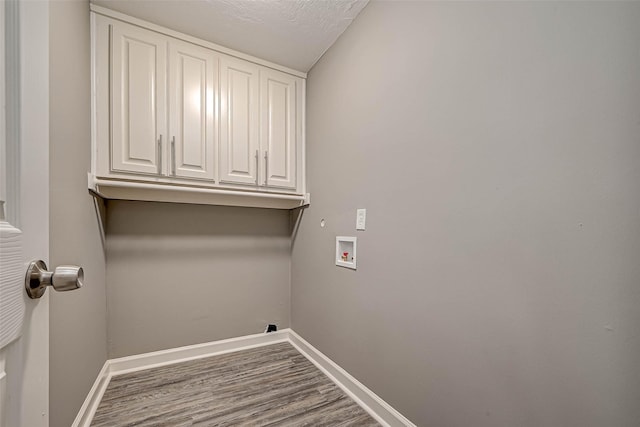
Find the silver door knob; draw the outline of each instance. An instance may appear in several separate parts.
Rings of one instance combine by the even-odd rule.
[[[48,271],[46,264],[41,260],[36,261],[32,261],[28,267],[25,279],[25,288],[28,295],[31,299],[35,299],[39,298],[45,293],[47,286],[52,286],[57,291],[68,291],[80,288],[83,283],[84,275],[82,267],[74,266],[60,266],[56,268],[54,272]]]

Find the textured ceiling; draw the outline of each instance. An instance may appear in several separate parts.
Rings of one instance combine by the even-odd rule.
[[[369,0],[92,0],[93,4],[99,5],[233,49],[304,72],[308,71],[322,55],[336,40],[365,6]]]

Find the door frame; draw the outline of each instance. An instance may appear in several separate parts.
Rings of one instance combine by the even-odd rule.
[[[11,101],[7,111],[7,127],[12,130],[8,140],[6,168],[8,205],[6,210],[8,221],[22,231],[22,252],[25,272],[29,261],[36,259],[48,261],[49,253],[49,5],[47,1],[6,0],[2,3],[7,6],[7,25],[17,24],[17,31],[10,32],[7,38],[8,72],[7,98]],[[48,293],[38,300],[30,300],[24,292],[25,312],[22,336],[3,349],[6,353],[6,412],[4,421],[6,426],[33,427],[47,427],[49,423],[49,298]]]

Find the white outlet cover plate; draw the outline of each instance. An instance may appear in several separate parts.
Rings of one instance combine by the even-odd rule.
[[[357,209],[357,211],[356,230],[364,231],[365,230],[366,222],[366,209]]]

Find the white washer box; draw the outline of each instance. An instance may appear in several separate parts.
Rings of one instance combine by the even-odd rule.
[[[356,265],[357,257],[356,253],[357,249],[357,238],[349,236],[336,236],[336,265],[356,270]]]

